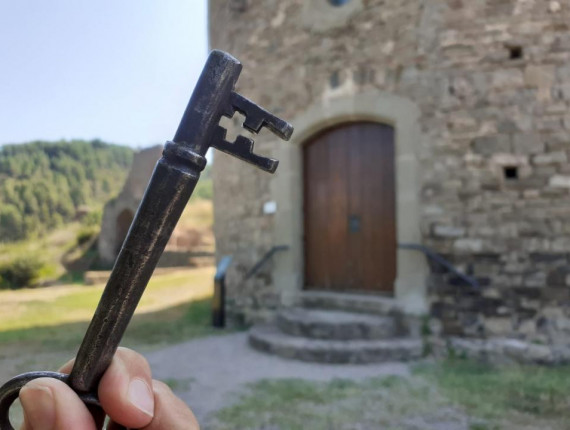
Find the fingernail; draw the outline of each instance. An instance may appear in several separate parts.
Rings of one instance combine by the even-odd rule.
[[[51,389],[32,380],[20,390],[19,396],[24,412],[26,422],[28,423],[32,430],[50,430],[54,428],[55,422],[55,401]]]
[[[140,379],[133,379],[130,383],[128,392],[129,400],[133,405],[146,414],[152,417],[154,414],[154,395],[152,391],[148,385],[144,380]]]

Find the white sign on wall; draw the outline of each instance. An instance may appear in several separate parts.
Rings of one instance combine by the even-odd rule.
[[[265,202],[263,206],[263,213],[266,214],[273,214],[276,212],[277,206],[276,202],[274,201],[267,201],[269,202]]]

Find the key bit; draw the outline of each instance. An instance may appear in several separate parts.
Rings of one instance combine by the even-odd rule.
[[[289,140],[293,132],[293,128],[291,125],[262,108],[246,98],[237,93],[232,92],[231,100],[231,104],[233,108],[243,114],[246,118],[243,124],[244,127],[254,133],[259,133],[260,129],[264,126],[271,130],[275,134],[285,141]]]
[[[226,136],[227,130],[220,126],[216,130],[212,144],[212,146],[221,151],[227,153],[256,166],[267,172],[274,173],[278,166],[278,160],[261,156],[253,152],[254,141],[251,139],[241,135],[238,135],[235,141],[231,143],[226,140]]]
[[[254,141],[244,136],[239,135],[234,142],[227,142],[225,129],[218,124],[222,116],[232,118],[236,111],[246,116],[242,127],[257,135],[263,126],[283,140],[289,140],[293,132],[293,128],[290,124],[267,111],[253,102],[233,90],[242,70],[241,62],[223,51],[213,50],[210,55],[208,61],[173,140],[185,146],[192,147],[195,152],[205,155],[204,144],[214,147],[273,174],[279,162],[275,159],[264,157],[253,152]],[[196,123],[202,124],[203,134],[200,143],[196,143]],[[216,93],[215,98],[210,95]],[[204,94],[208,94],[207,100]]]
[[[293,130],[292,126],[286,122],[265,110],[248,99],[233,91],[232,91],[229,102],[221,114],[230,118],[238,111],[245,116],[245,120],[242,125],[246,129],[253,133],[259,133],[262,127],[266,127],[276,135],[284,140],[289,140],[292,134]],[[211,145],[217,149],[250,163],[270,173],[274,173],[278,166],[278,161],[274,159],[261,156],[253,152],[254,141],[240,134],[232,144],[226,140],[226,130],[220,126],[216,131]]]
[[[253,152],[253,140],[240,135],[234,142],[227,142],[225,133],[219,123],[222,116],[232,118],[236,110],[246,117],[242,127],[256,134],[265,127],[283,140],[290,140],[294,128],[290,124],[267,111],[250,100],[235,92],[234,88],[241,72],[242,66],[238,60],[224,52],[215,50],[210,53],[208,60],[184,114],[174,138],[174,142],[190,147],[196,152],[203,156],[209,145],[271,173],[275,172],[279,162],[275,159],[264,157]],[[201,124],[202,132],[198,137],[195,132],[196,124]]]

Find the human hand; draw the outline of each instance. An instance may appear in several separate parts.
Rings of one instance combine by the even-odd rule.
[[[166,384],[152,379],[150,366],[143,356],[132,350],[120,347],[100,382],[98,389],[99,400],[105,412],[113,422],[128,428],[150,430],[199,430],[199,426],[193,414],[186,404],[175,395]],[[58,380],[50,378],[39,378],[28,383],[20,390],[20,399],[24,412],[24,423],[21,430],[95,430],[99,429],[86,406],[68,385]],[[69,373],[73,365],[73,359],[60,369],[60,372]],[[116,428],[114,423],[107,428]]]

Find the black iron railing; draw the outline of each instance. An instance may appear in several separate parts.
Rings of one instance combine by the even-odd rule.
[[[221,328],[225,326],[225,305],[226,287],[225,282],[227,272],[233,260],[233,255],[228,255],[221,258],[220,262],[218,264],[214,280],[214,294],[212,304],[212,326]],[[258,272],[276,253],[289,249],[289,245],[276,245],[266,252],[250,270],[246,273],[241,282],[245,282]]]
[[[289,249],[289,245],[276,245],[266,252],[262,258],[248,271],[244,277],[244,281],[249,279],[263,267],[266,263],[268,261],[278,252],[284,251]]]
[[[221,258],[220,262],[218,263],[216,273],[214,279],[214,294],[212,302],[212,325],[215,327],[221,328],[225,326],[225,292],[226,294],[225,280],[227,272],[233,260],[233,256],[229,255]]]
[[[425,255],[426,258],[431,260],[435,262],[441,266],[449,272],[453,274],[469,285],[474,288],[479,288],[480,286],[478,281],[474,278],[459,271],[453,264],[431,249],[425,246],[420,244],[408,243],[401,243],[397,246],[402,249],[406,249],[421,252]]]

